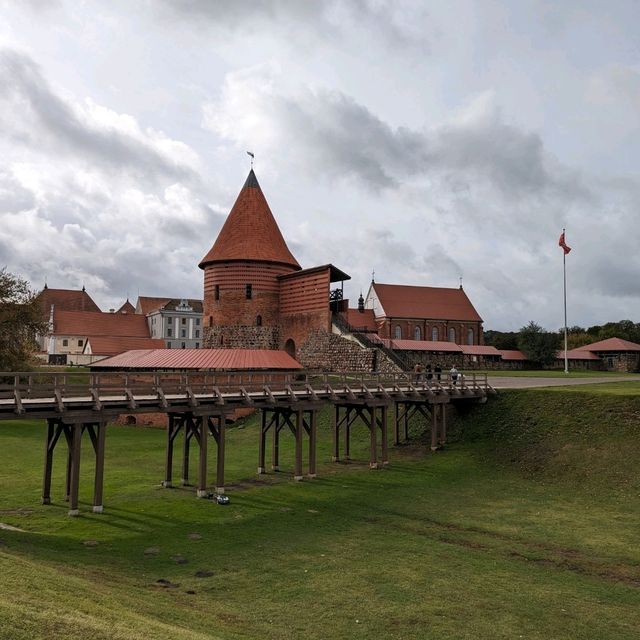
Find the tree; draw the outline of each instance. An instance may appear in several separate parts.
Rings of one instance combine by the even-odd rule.
[[[31,366],[33,355],[37,348],[36,335],[45,333],[47,329],[47,323],[43,317],[41,308],[37,302],[35,293],[31,290],[27,281],[3,268],[0,272],[0,371],[11,371],[24,370]]]
[[[521,328],[518,337],[518,347],[524,354],[529,361],[543,366],[553,364],[556,359],[556,353],[560,346],[560,342],[558,334],[545,331],[544,329],[533,321],[530,321],[525,327]]]

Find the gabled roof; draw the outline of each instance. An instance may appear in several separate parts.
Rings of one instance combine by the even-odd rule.
[[[527,361],[527,359],[523,352],[519,350],[498,350],[501,356],[503,361]]]
[[[151,297],[143,296],[139,296],[136,307],[136,313],[144,315],[147,315],[161,307],[165,304],[170,301],[170,298]]]
[[[135,312],[135,308],[131,303],[128,298],[127,299],[117,311],[116,313],[123,314],[134,314]]]
[[[160,339],[128,337],[88,336],[83,352],[95,355],[113,356],[134,349],[156,349],[165,347],[164,340]]]
[[[372,286],[387,317],[439,320],[470,321],[482,322],[482,320],[462,288],[449,288],[418,286],[373,283]]]
[[[579,349],[567,350],[567,360],[582,360],[601,361],[600,357],[593,352],[578,348]],[[560,360],[564,360],[564,350],[556,351],[556,358]]]
[[[461,345],[461,350],[464,355],[487,356],[499,356],[502,354],[494,346],[484,345]]]
[[[94,312],[68,311],[59,311],[55,309],[54,314],[54,323],[53,334],[64,336],[97,336],[150,338],[149,331],[146,319],[143,315]]]
[[[97,305],[85,290],[54,289],[46,287],[36,296],[44,312],[48,316],[52,304],[56,310],[101,312]]]
[[[398,340],[391,340],[391,348],[399,350],[432,351],[435,352],[452,352],[461,353],[462,351],[461,347],[452,342],[440,341],[431,341],[409,340],[402,339]]]
[[[284,351],[270,350],[228,349],[155,349],[151,350],[132,350],[94,364],[98,368],[135,369],[202,369],[209,370],[213,369],[226,370],[230,369],[239,370],[245,369],[252,370],[258,369],[269,370],[293,370],[303,368],[300,364]]]
[[[347,323],[354,329],[359,329],[373,332],[377,332],[378,328],[375,319],[373,309],[365,309],[362,313],[357,309],[353,309],[349,308],[347,312]]]
[[[297,270],[301,267],[289,250],[259,185],[252,168],[246,181],[235,202],[219,234],[212,247],[198,266],[203,269],[209,264],[219,262],[246,260],[265,262],[287,265]]]
[[[191,307],[194,313],[203,313],[203,301],[199,299],[182,299],[172,298],[158,308],[159,309],[174,311],[176,311],[179,306],[183,300]]]
[[[633,352],[640,351],[640,344],[617,338],[611,338],[600,341],[579,347],[574,351],[608,352]]]

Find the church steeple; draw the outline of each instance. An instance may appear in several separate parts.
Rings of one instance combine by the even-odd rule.
[[[202,269],[211,264],[232,261],[246,261],[265,262],[287,266],[299,271],[300,266],[288,248],[275,220],[258,182],[255,173],[252,168],[213,246],[199,264]]]

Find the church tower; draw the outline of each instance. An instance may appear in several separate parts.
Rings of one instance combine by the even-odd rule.
[[[298,271],[302,269],[289,250],[260,187],[252,168],[214,244],[198,266],[204,270],[204,346],[210,348],[240,348],[277,349],[280,342],[279,327],[280,283],[277,277]]]

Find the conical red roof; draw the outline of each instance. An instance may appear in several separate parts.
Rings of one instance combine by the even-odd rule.
[[[241,260],[250,260],[288,265],[299,270],[300,266],[288,248],[259,185],[253,169],[252,169],[213,246],[198,266],[203,269],[211,263]]]

